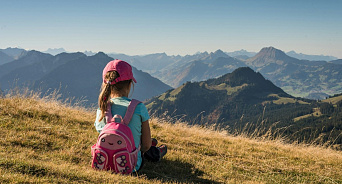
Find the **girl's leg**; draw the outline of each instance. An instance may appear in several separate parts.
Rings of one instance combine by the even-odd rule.
[[[158,142],[156,139],[152,138],[152,145],[150,149],[146,152],[144,154],[145,159],[149,161],[155,162],[160,161],[163,156],[167,153],[167,149],[166,145],[161,145],[160,147],[156,147],[156,146]]]

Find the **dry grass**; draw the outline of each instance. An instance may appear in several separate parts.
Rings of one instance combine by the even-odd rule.
[[[285,144],[280,141],[274,141],[253,139],[242,136],[232,136],[223,131],[218,131],[213,129],[196,126],[189,126],[171,119],[151,118],[152,136],[157,138],[161,144],[168,144],[168,153],[160,163],[147,163],[142,171],[132,176],[124,176],[95,171],[90,166],[91,157],[90,152],[90,146],[95,143],[98,134],[93,127],[95,112],[76,107],[71,107],[50,99],[39,99],[36,95],[26,96],[15,95],[0,99],[0,183],[140,183],[342,183],[342,152],[324,148],[301,145]]]

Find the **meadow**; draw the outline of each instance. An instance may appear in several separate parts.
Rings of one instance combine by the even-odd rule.
[[[160,162],[156,163],[147,162],[141,172],[126,176],[114,174],[109,172],[92,170],[91,165],[91,147],[97,139],[98,134],[93,126],[95,115],[95,109],[86,109],[57,101],[53,98],[41,98],[36,94],[28,92],[24,95],[14,94],[0,98],[0,183],[342,183],[342,152],[316,145],[300,144],[287,144],[280,138],[273,140],[266,138],[249,137],[245,135],[231,135],[222,130],[216,130],[210,127],[196,126],[190,126],[174,117],[170,118],[152,117],[150,123],[152,134],[160,143],[168,145],[168,153]]]

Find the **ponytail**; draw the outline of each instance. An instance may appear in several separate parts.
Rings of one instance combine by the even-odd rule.
[[[106,111],[109,98],[110,94],[110,85],[108,84],[102,84],[101,88],[101,92],[99,96],[98,103],[99,103],[99,107],[101,111],[100,122],[103,119],[105,111]]]
[[[105,114],[105,112],[107,109],[108,101],[110,100],[110,96],[112,92],[112,89],[114,85],[110,85],[111,82],[115,80],[115,79],[119,77],[119,74],[115,71],[110,71],[109,73],[108,71],[105,77],[106,80],[110,82],[106,83],[103,83],[101,87],[101,90],[98,101],[99,107],[101,111],[101,115],[99,121],[100,121],[104,118]]]
[[[112,94],[118,94],[122,96],[123,89],[126,89],[132,82],[132,80],[128,80],[117,82],[116,84],[112,85],[110,83],[120,76],[118,72],[116,71],[110,71],[108,72],[107,72],[105,77],[106,81],[110,81],[107,83],[103,83],[101,87],[101,91],[98,100],[98,104],[101,111],[101,115],[99,121],[100,121],[104,118],[105,114],[105,112],[107,109],[108,102],[110,101],[111,95]]]

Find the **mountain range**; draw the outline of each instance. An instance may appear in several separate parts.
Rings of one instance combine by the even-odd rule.
[[[316,99],[323,99],[330,95],[342,92],[341,83],[339,76],[340,72],[340,66],[328,65],[331,64],[342,64],[336,57],[331,56],[317,55],[310,55],[299,53],[292,51],[286,53],[272,47],[262,49],[259,53],[246,51],[242,49],[238,51],[230,52],[224,52],[220,50],[211,53],[205,52],[199,52],[193,55],[179,56],[169,56],[164,53],[160,53],[137,56],[131,56],[123,54],[112,53],[108,54],[111,57],[125,60],[137,68],[150,74],[154,77],[175,88],[187,81],[201,81],[211,78],[215,78],[230,72],[239,67],[248,66],[261,73],[267,78],[290,94],[295,96]],[[226,62],[225,64],[221,61],[217,63],[202,62],[208,57],[218,57],[228,58],[232,57],[236,59],[233,63]],[[94,55],[94,53],[88,51],[84,52],[89,56]],[[334,68],[333,74],[329,75],[330,68]],[[315,75],[316,71],[321,71],[319,75]],[[280,54],[271,54],[279,51]],[[266,58],[262,55],[268,55]],[[269,55],[265,51],[270,53]]]
[[[205,52],[199,52],[193,55],[179,56],[169,56],[165,53],[161,53],[131,56],[123,54],[111,53],[107,55],[113,58],[125,60],[134,66],[138,69],[148,73],[171,87],[176,88],[184,83],[188,81],[201,81],[213,78],[217,78],[238,68],[247,66],[258,72],[288,93],[294,96],[315,99],[323,99],[331,95],[337,94],[342,92],[341,70],[342,64],[341,60],[337,60],[325,61],[321,60],[317,61],[304,60],[289,56],[288,54],[294,55],[298,54],[293,51],[286,53],[278,49],[271,47],[267,47],[262,49],[257,53],[242,50],[233,52],[223,52],[221,49],[211,53]],[[18,60],[27,54],[26,50],[15,48],[0,49],[0,53],[6,53],[0,59],[0,64],[11,63],[11,58]],[[12,69],[8,66],[0,67],[0,77]],[[300,56],[313,58],[320,55],[309,55],[299,54]],[[87,50],[86,56],[92,56],[96,54]],[[332,59],[335,57],[323,56],[327,59]],[[11,76],[7,76],[5,80],[12,78]],[[3,84],[8,86],[8,82]]]
[[[0,49],[0,65],[10,62],[14,60],[18,59],[26,54],[27,52],[26,50],[18,48],[8,48],[4,49]]]
[[[18,59],[26,54],[28,52],[24,49],[18,48],[12,48],[11,47],[4,49],[0,49],[0,52],[2,52],[6,54],[14,59]]]
[[[336,60],[337,58],[333,56],[321,55],[311,55],[300,53],[298,53],[292,50],[293,51],[286,52],[287,55],[295,58],[303,60],[320,61],[329,61]],[[226,52],[226,54],[232,57],[238,58],[241,59],[246,59],[254,56],[258,53],[254,52],[250,52],[246,50],[242,49],[241,50],[232,52]]]
[[[298,53],[292,50],[293,51],[286,52],[286,54],[292,57],[299,59],[315,61],[329,61],[336,60],[339,58],[333,57],[335,56],[323,55],[311,55],[300,53]],[[256,55],[257,54],[256,52],[252,52],[242,49],[240,50],[235,51],[231,52],[224,52],[229,56],[241,59],[244,58],[244,59],[252,57]],[[51,54],[52,55],[56,55],[64,52],[68,52],[63,48],[50,48],[45,51],[42,51],[42,52]],[[90,51],[86,51],[82,52],[84,53],[88,56],[94,55],[97,53]],[[106,54],[112,57],[112,55],[121,55],[117,53],[108,53]],[[197,53],[193,55],[196,55],[202,53],[200,52]],[[136,57],[141,57],[139,56],[133,56]],[[152,54],[147,54],[150,55],[154,55]],[[120,54],[123,55],[125,54]]]
[[[15,77],[15,79],[17,75],[28,75],[32,74],[35,75],[34,71],[25,71],[25,68],[36,63],[40,63],[54,56],[36,51],[30,51],[25,54],[25,56],[21,57],[18,59],[8,63],[1,65],[0,70],[0,78],[1,84],[3,89],[7,89],[9,85],[13,84],[14,81],[9,81],[10,83],[4,81],[3,78],[10,78]],[[21,71],[17,72],[15,71],[21,68],[24,70],[24,71]],[[12,74],[12,72],[16,72],[15,73]]]
[[[175,88],[188,81],[200,81],[219,77],[240,67],[247,66],[259,72],[268,79],[291,95],[299,97],[309,97],[323,99],[330,95],[337,94],[342,92],[342,66],[340,60],[328,61],[316,61],[302,60],[289,56],[282,51],[273,47],[267,47],[262,49],[253,57],[243,59],[235,58],[229,56],[221,50],[209,53],[207,52],[195,54],[197,55],[182,57],[168,56],[164,53],[154,55],[155,60],[149,54],[149,59],[145,61],[143,57],[136,57],[132,58],[126,57],[127,61],[169,85]],[[323,95],[316,96],[318,93]]]
[[[325,96],[336,94],[342,92],[342,65],[324,61],[318,61],[300,60],[286,55],[283,51],[270,47],[268,48],[264,48],[255,56],[246,60],[246,64],[262,74],[276,85],[292,95],[306,97],[312,93],[316,93],[318,92],[327,94]]]
[[[299,53],[294,52],[296,51],[290,51],[285,53],[290,56],[295,58],[304,60],[319,61],[329,61],[336,60],[337,58],[333,56],[319,55],[310,55]]]
[[[313,142],[318,139],[326,143],[337,144],[341,149],[342,141],[342,125],[341,121],[342,117],[342,95],[336,95],[331,101],[321,102],[300,98],[296,98],[288,94],[268,80],[267,80],[258,72],[253,71],[250,67],[241,67],[228,74],[221,76],[221,77],[200,82],[188,82],[175,89],[166,92],[159,96],[152,98],[146,102],[148,108],[151,113],[159,117],[182,119],[186,123],[224,128],[233,134],[247,133],[256,136],[261,136],[267,134],[275,137],[280,136],[285,136],[288,140],[302,142]]]
[[[97,100],[102,80],[101,76],[104,66],[114,58],[112,58],[101,52],[98,53],[93,56],[87,56],[82,53],[62,53],[55,56],[37,51],[28,51],[23,57],[0,66],[0,88],[6,92],[6,90],[16,87],[27,87],[35,91],[40,91],[43,95],[47,95],[57,89],[62,99],[73,99],[72,102],[76,102],[80,97],[83,101],[84,105],[90,106],[97,103]],[[160,94],[172,88],[146,73],[133,67],[134,75],[138,82],[134,87],[133,98],[143,101],[152,97]]]
[[[160,73],[156,74],[161,80],[170,85],[174,87],[177,87],[184,83],[188,81],[201,81],[220,76],[231,72],[235,69],[241,67],[247,66],[245,63],[238,59],[230,57],[220,50],[208,54],[202,58],[181,64],[180,63],[171,69],[162,70]]]

